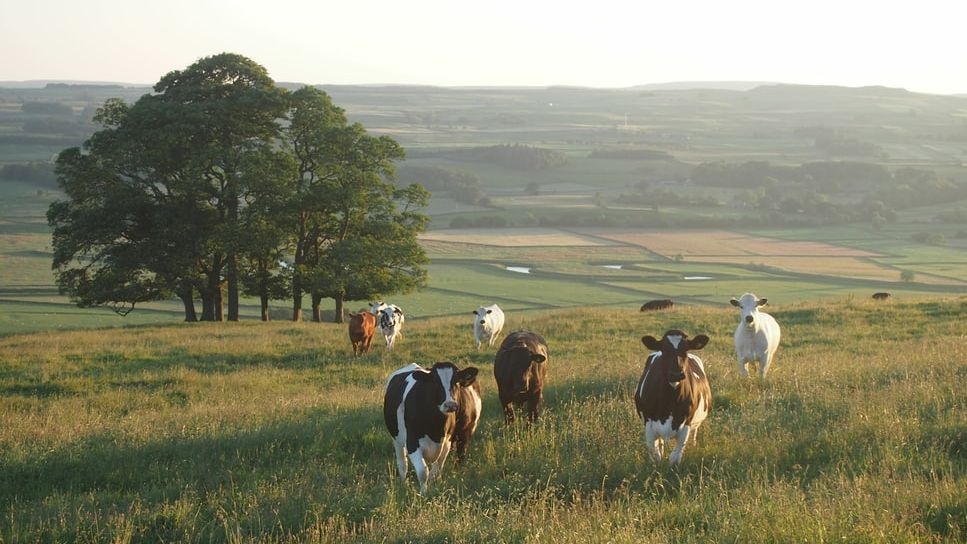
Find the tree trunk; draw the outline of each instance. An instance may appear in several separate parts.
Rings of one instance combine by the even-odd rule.
[[[224,304],[222,288],[223,288],[223,283],[219,283],[215,291],[214,310],[215,308],[215,321],[221,322],[225,320]]]
[[[301,281],[298,276],[298,271],[293,277],[292,283],[293,297],[293,321],[298,322],[302,321],[302,311],[303,295]]]
[[[204,289],[200,291],[200,295],[202,302],[202,310],[201,321],[214,321],[215,312],[214,311],[214,294],[208,289]]]
[[[185,314],[185,322],[194,322],[198,321],[192,294],[193,292],[192,286],[186,281],[179,293],[179,298],[183,301]]]
[[[334,323],[344,323],[344,318],[343,314],[344,312],[344,302],[342,294],[338,294],[334,297],[335,305],[335,312]]]
[[[263,289],[260,295],[261,303],[261,321],[265,322],[270,320],[269,315],[269,296],[267,292]]]
[[[312,296],[312,321],[318,323],[322,322],[321,315],[321,303],[323,296],[313,293]]]
[[[222,254],[216,252],[211,259],[211,268],[206,275],[206,286],[201,292],[203,304],[202,321],[221,321],[223,317],[221,305],[222,305],[221,288],[221,274],[223,266],[222,259]]]
[[[233,251],[228,255],[227,264],[226,277],[228,289],[228,320],[237,322],[239,319],[239,296],[238,273],[238,267],[237,254]]]

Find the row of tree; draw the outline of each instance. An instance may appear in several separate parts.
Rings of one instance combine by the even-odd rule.
[[[195,301],[201,299],[201,320],[239,320],[239,298],[246,294],[261,299],[262,319],[268,319],[268,304],[271,299],[291,298],[294,321],[301,319],[304,294],[311,296],[314,321],[321,319],[320,303],[328,297],[335,300],[337,322],[342,320],[344,302],[411,290],[426,283],[426,257],[416,240],[429,218],[418,211],[427,204],[429,194],[421,185],[393,186],[394,164],[405,152],[392,138],[370,136],[361,124],[351,124],[327,94],[310,86],[291,92],[276,86],[263,67],[243,56],[227,53],[201,59],[184,70],[170,72],[131,106],[119,98],[106,101],[94,118],[102,127],[81,146],[63,150],[55,167],[67,199],[51,204],[47,219],[53,228],[54,268],[59,287],[81,306],[109,306],[124,314],[142,302],[178,297],[183,301],[186,321],[197,321]]]

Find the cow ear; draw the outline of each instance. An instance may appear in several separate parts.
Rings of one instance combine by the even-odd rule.
[[[538,353],[535,353],[531,355],[531,360],[534,362],[540,363],[544,363],[546,361],[546,357],[542,354]]]
[[[757,306],[762,306],[767,304],[767,300],[766,298],[762,298],[757,301]]]
[[[396,314],[402,315],[403,312],[402,311],[400,308],[394,308],[393,311]]]
[[[705,347],[709,340],[709,336],[702,334],[700,334],[695,337],[688,340],[687,345],[688,350],[699,350]]]
[[[740,306],[740,302],[737,299],[733,298],[730,301],[730,303],[734,306],[738,307]]]
[[[661,344],[659,340],[649,335],[647,335],[642,337],[641,341],[646,347],[654,351],[661,351]]]
[[[478,369],[474,367],[468,367],[464,369],[457,372],[457,381],[460,385],[465,387],[470,385],[476,380],[478,373]]]

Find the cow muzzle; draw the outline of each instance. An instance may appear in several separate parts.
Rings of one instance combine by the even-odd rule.
[[[485,324],[485,320],[481,320],[480,319],[479,324],[483,325]]]
[[[745,317],[745,320],[746,324],[750,324],[751,325],[754,321],[754,317],[751,315],[749,315]]]
[[[458,404],[454,401],[448,401],[443,403],[441,407],[441,412],[446,414],[449,413],[455,413],[458,409]]]

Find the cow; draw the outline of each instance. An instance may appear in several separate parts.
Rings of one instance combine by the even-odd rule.
[[[504,314],[497,304],[488,306],[480,306],[474,312],[474,336],[477,350],[479,351],[484,340],[488,341],[488,346],[492,347],[504,327],[505,318]]]
[[[376,318],[371,312],[361,311],[357,313],[350,312],[350,319],[348,327],[348,332],[350,340],[352,344],[354,356],[358,356],[369,352],[371,342],[374,335],[376,324]]]
[[[426,493],[429,481],[439,476],[452,446],[456,449],[458,462],[463,458],[480,418],[482,403],[477,379],[478,369],[474,367],[460,369],[451,362],[437,362],[428,370],[415,363],[397,370],[388,377],[385,388],[383,408],[385,424],[393,441],[398,470],[401,480],[405,481],[409,460],[414,466],[421,493]]]
[[[644,336],[641,340],[644,345],[654,352],[649,355],[634,395],[635,408],[644,426],[645,440],[650,456],[656,463],[662,460],[664,442],[674,438],[678,442],[668,458],[671,465],[680,463],[684,449],[690,437],[693,443],[699,427],[706,418],[711,408],[712,398],[709,382],[701,358],[689,352],[702,349],[710,339],[703,333],[691,339],[681,330],[668,330],[660,340],[652,336]]]
[[[386,350],[392,350],[398,337],[402,335],[402,328],[405,318],[402,310],[394,304],[388,304],[379,303],[381,307],[376,316],[378,324],[384,337],[386,344]]]
[[[652,300],[647,302],[640,307],[640,312],[660,310],[671,308],[674,304],[672,300],[668,299],[664,299],[660,300]]]
[[[744,377],[748,377],[746,363],[759,362],[759,374],[761,378],[765,378],[780,342],[781,330],[775,319],[767,313],[759,311],[759,307],[768,303],[766,298],[759,299],[754,293],[746,293],[739,299],[732,298],[730,302],[741,309],[740,321],[734,333],[734,338],[740,374]]]
[[[872,299],[880,301],[888,299],[891,295],[887,292],[877,292],[872,295]]]
[[[546,342],[539,334],[526,330],[511,332],[502,342],[495,356],[494,371],[500,402],[503,408],[506,422],[511,423],[515,418],[515,407],[527,403],[528,418],[532,423],[538,419],[543,403],[543,388],[545,383],[547,368],[548,350]]]

